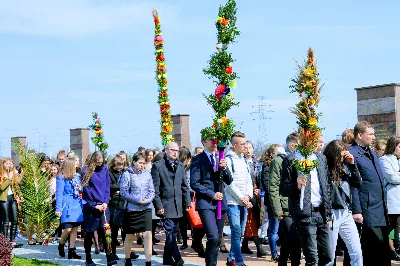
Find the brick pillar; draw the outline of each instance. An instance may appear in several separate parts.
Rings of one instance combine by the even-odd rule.
[[[27,147],[26,141],[26,137],[12,137],[11,140],[11,158],[14,162],[14,166],[17,167],[20,163],[19,157],[14,151],[13,147],[13,143],[14,141],[18,141],[21,145],[26,151],[26,145]]]
[[[183,115],[179,114],[177,115],[172,115],[173,126],[173,130],[172,134],[175,139],[175,141],[181,148],[181,146],[185,146],[190,149],[190,142],[189,121],[189,115]]]
[[[80,164],[82,166],[90,152],[89,139],[89,129],[85,128],[77,128],[75,129],[70,129],[70,148],[75,154],[79,156]]]
[[[400,111],[395,107],[400,105],[400,84],[391,83],[393,84],[387,84],[367,87],[357,88],[355,89],[357,93],[357,109],[358,121],[368,121],[374,128],[377,139],[382,139],[386,140],[395,134],[400,135]]]

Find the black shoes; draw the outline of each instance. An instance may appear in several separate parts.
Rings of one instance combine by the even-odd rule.
[[[400,261],[400,255],[395,251],[391,251],[391,259],[395,261]]]
[[[229,253],[229,252],[225,245],[221,245],[223,246],[220,246],[220,252],[223,253]]]
[[[184,262],[182,258],[179,260],[179,261],[174,264],[174,266],[180,266],[184,265]]]
[[[118,258],[117,254],[113,253],[115,254],[112,254],[112,260],[119,260],[119,256]]]
[[[135,254],[136,253],[132,251],[130,255],[130,259],[133,260],[137,259],[138,257],[139,259],[139,255]]]
[[[153,237],[153,241],[152,239],[153,244],[157,244],[161,241],[155,237]]]
[[[184,250],[188,248],[188,245],[183,244],[180,248],[180,250]]]
[[[59,256],[63,258],[65,258],[65,249],[64,251],[65,244],[59,244],[58,246]]]
[[[132,266],[132,264],[131,259],[125,259],[125,266]]]
[[[261,237],[263,238],[259,238],[260,243],[264,245],[269,245],[269,242],[267,237]]]
[[[248,245],[246,248],[246,246],[242,246],[241,251],[242,254],[247,254],[251,255],[254,253],[249,249]]]
[[[76,248],[70,248],[68,251],[68,259],[81,259],[82,257],[76,254]],[[65,253],[64,254],[65,256]]]

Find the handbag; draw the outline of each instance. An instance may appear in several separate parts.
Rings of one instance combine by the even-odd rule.
[[[195,193],[193,199],[191,202],[191,207],[188,211],[189,220],[192,227],[193,228],[202,228],[203,226],[199,215],[197,211],[196,210],[196,204],[195,197],[196,199]]]

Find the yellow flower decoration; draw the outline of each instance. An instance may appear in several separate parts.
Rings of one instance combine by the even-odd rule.
[[[308,123],[311,125],[315,125],[317,123],[317,119],[313,117],[309,119]]]
[[[303,71],[304,75],[308,77],[309,77],[313,74],[313,70],[309,68],[305,68]]]
[[[315,99],[311,99],[310,102],[310,104],[315,105],[316,104],[316,100]]]
[[[220,22],[224,19],[222,17],[218,17],[216,21],[219,22]]]

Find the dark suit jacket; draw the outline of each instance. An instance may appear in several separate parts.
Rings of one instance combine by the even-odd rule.
[[[190,207],[190,195],[189,188],[186,182],[185,177],[184,165],[180,162],[175,163],[175,169],[172,168],[168,159],[166,157],[152,165],[151,173],[153,180],[155,192],[155,197],[153,202],[156,212],[164,208],[164,217],[168,219],[171,218],[179,218],[183,216],[182,201],[186,207]]]
[[[281,174],[280,189],[281,195],[289,198],[289,213],[295,222],[310,222],[311,212],[312,214],[311,191],[311,175],[306,176],[308,181],[305,189],[303,210],[300,209],[300,197],[301,193],[297,186],[297,182],[298,174],[294,163],[296,158],[294,153],[287,156],[283,161]],[[323,154],[316,153],[318,163],[317,170],[320,187],[320,192],[322,197],[323,213],[321,213],[325,222],[330,221],[331,219],[331,201],[330,184],[328,174],[328,170],[326,158]]]
[[[356,164],[362,179],[362,184],[360,188],[354,189],[352,194],[353,198],[353,214],[363,214],[363,223],[367,226],[385,226],[388,224],[387,213],[385,183],[379,160],[375,152],[371,149],[365,150],[357,144],[355,143],[349,148],[349,152],[354,156]]]
[[[223,170],[220,169],[216,172],[213,171],[212,165],[206,153],[203,152],[193,158],[191,165],[190,176],[190,181],[191,187],[196,193],[196,209],[217,209],[217,201],[213,199],[214,195],[218,190],[218,180],[221,170],[223,174],[223,180],[226,184],[230,185],[232,182],[232,177],[228,167]],[[227,209],[226,197],[224,195],[223,200],[223,210]]]

